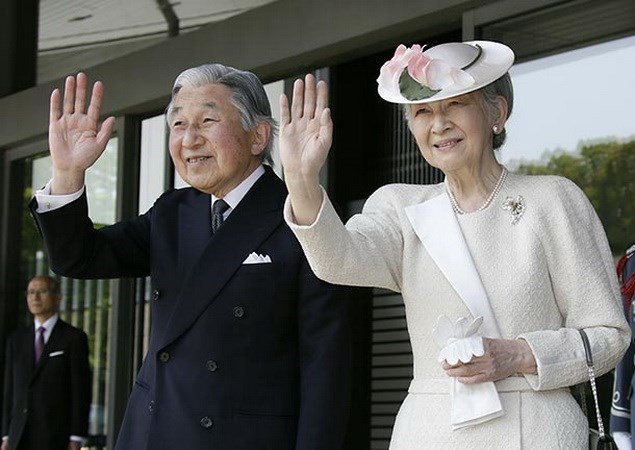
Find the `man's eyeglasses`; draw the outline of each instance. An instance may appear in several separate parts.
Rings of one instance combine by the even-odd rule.
[[[41,296],[48,295],[50,292],[50,290],[46,289],[39,289],[37,290],[26,290],[26,295],[29,296],[34,296],[38,295]]]

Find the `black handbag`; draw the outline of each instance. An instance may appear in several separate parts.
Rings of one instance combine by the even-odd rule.
[[[618,448],[611,436],[605,433],[597,396],[597,389],[595,379],[591,349],[588,338],[584,330],[579,330],[584,346],[588,371],[598,424],[598,430],[596,430],[589,428],[589,450],[618,450]]]

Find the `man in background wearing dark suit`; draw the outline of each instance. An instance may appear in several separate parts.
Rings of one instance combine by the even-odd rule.
[[[269,166],[276,125],[262,84],[254,74],[218,64],[211,64],[186,70],[176,78],[167,112],[170,155],[177,171],[191,188],[166,191],[146,214],[95,230],[88,216],[83,174],[103,153],[114,125],[112,116],[98,125],[104,87],[96,82],[88,105],[88,83],[85,74],[67,78],[63,97],[57,89],[51,96],[49,143],[53,166],[53,178],[30,205],[43,236],[51,268],[62,275],[78,278],[152,277],[152,328],[148,352],[134,384],[116,446],[116,450],[341,450],[349,411],[349,342],[345,300],[339,299],[336,288],[315,278],[295,237],[284,222],[282,213],[287,189]]]
[[[37,276],[29,282],[26,293],[27,305],[34,319],[32,324],[16,331],[8,338],[5,363],[2,450],[78,450],[84,437],[88,435],[88,420],[90,401],[91,381],[88,357],[88,341],[85,333],[61,320],[58,314],[60,302],[62,298],[58,282],[53,278],[46,276]]]

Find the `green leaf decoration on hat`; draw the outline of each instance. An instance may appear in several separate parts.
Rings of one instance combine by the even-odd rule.
[[[421,84],[410,76],[406,67],[402,72],[399,79],[399,85],[400,91],[403,97],[410,101],[415,101],[431,97],[441,90],[433,90],[426,86]]]

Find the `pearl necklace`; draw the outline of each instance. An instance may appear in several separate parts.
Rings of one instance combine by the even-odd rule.
[[[462,215],[474,213],[479,212],[483,210],[489,206],[499,191],[503,184],[506,179],[508,171],[503,166],[501,174],[497,182],[492,191],[484,203],[476,210],[471,212],[467,212],[461,209],[452,192],[446,179],[446,185],[447,191],[451,201],[454,211],[458,214]]]

